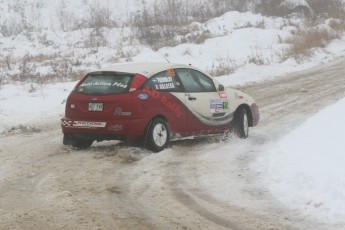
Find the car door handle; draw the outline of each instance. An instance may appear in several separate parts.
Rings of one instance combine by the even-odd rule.
[[[197,100],[197,98],[193,96],[188,96],[188,100],[192,101]]]

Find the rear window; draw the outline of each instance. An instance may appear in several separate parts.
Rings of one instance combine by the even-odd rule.
[[[122,94],[128,92],[130,84],[130,82],[134,75],[126,74],[120,74],[105,72],[101,73],[92,73],[88,74],[84,80],[75,90],[75,92],[83,94],[92,95],[101,95],[118,94]]]

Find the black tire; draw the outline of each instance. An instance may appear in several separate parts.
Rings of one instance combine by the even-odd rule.
[[[249,120],[247,110],[243,107],[241,107],[237,109],[234,115],[233,124],[233,128],[234,132],[238,137],[242,139],[246,139],[248,137],[249,133]]]
[[[94,140],[82,139],[73,139],[73,141],[72,146],[78,149],[84,149],[88,148],[92,145],[93,141]]]
[[[169,141],[170,135],[170,131],[168,123],[163,119],[161,118],[155,118],[151,123],[148,130],[146,140],[147,138],[147,147],[152,150],[156,152],[158,152],[164,149],[167,145]]]

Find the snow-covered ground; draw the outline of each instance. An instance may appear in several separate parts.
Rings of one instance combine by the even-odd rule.
[[[301,125],[283,137],[278,142],[266,147],[263,154],[253,166],[253,170],[257,169],[263,174],[265,185],[269,187],[272,193],[277,199],[285,204],[298,210],[302,213],[312,215],[316,218],[325,222],[336,222],[345,218],[345,182],[343,178],[345,177],[345,169],[344,165],[345,157],[345,147],[344,136],[345,124],[344,120],[345,114],[345,99],[342,100],[328,107],[316,114]]]
[[[194,23],[196,27],[209,31],[213,36],[201,44],[184,43],[174,47],[164,47],[157,51],[142,45],[133,45],[121,47],[131,55],[131,60],[136,62],[159,61],[165,61],[165,57],[175,63],[191,64],[206,71],[214,71],[220,64],[225,68],[234,68],[234,73],[218,77],[219,81],[227,86],[233,86],[247,84],[251,82],[258,82],[283,76],[287,73],[303,70],[332,60],[343,56],[345,52],[345,35],[340,39],[334,41],[324,48],[315,49],[310,57],[300,60],[290,58],[285,60],[281,58],[288,45],[280,43],[280,40],[291,36],[291,31],[297,28],[288,25],[292,21],[279,18],[273,18],[251,13],[228,12],[222,16],[203,23]],[[60,117],[63,113],[63,106],[61,102],[65,99],[75,83],[62,83],[51,85],[27,84],[17,83],[0,86],[0,133],[13,126],[37,119],[43,119],[58,113]],[[114,48],[110,42],[109,47],[99,47],[95,50],[87,47],[79,48],[76,44],[84,39],[84,31],[62,32],[58,34],[53,31],[46,31],[47,41],[51,41],[52,45],[47,46],[41,43],[39,38],[31,35],[31,39],[22,35],[1,38],[2,45],[0,49],[3,56],[11,54],[13,58],[18,58],[27,54],[34,55],[57,55],[56,59],[69,56],[75,61],[81,63],[77,68],[83,70],[80,77],[87,71],[103,66],[108,66],[114,64]],[[46,74],[53,71],[49,65],[36,63],[32,63],[41,74]],[[120,39],[120,33],[117,28],[109,32],[107,39]],[[5,70],[0,74],[12,73],[17,71],[18,66],[14,66],[11,70]],[[294,24],[302,24],[301,20],[295,19]],[[118,62],[125,62],[127,58],[120,58]],[[30,69],[29,63],[26,68]]]
[[[245,182],[242,178],[242,171],[237,171],[238,180],[229,182],[229,178],[234,174],[234,170],[248,170],[234,164],[233,158],[237,158],[240,165],[242,160],[247,158],[237,153],[243,154],[247,148],[249,156],[253,154],[248,146],[254,146],[256,157],[249,170],[255,175],[259,175],[261,186],[268,188],[270,193],[285,206],[297,211],[302,216],[309,216],[323,223],[336,223],[345,219],[345,184],[344,180],[345,174],[344,162],[345,158],[345,145],[343,131],[345,127],[344,117],[345,113],[345,98],[340,101],[322,110],[304,122],[301,126],[297,127],[276,142],[272,141],[262,146],[258,146],[252,138],[247,139],[245,144],[240,140],[236,139],[232,140],[232,144],[220,147],[210,146],[200,158],[204,163],[199,169],[200,180],[206,190],[225,203],[231,203],[243,207],[254,209],[256,205],[264,205],[258,200],[253,200],[249,204],[250,199],[233,200],[234,192],[239,191],[238,197],[247,197],[246,192],[251,193],[250,188],[246,188]],[[233,186],[243,188],[239,190]]]
[[[298,210],[302,213],[314,216],[326,222],[335,222],[345,219],[345,184],[343,179],[345,175],[345,167],[343,167],[345,148],[343,137],[345,110],[345,100],[343,99],[334,105],[330,106],[317,114],[275,143],[270,143],[261,148],[259,156],[253,167],[253,171],[262,173],[263,182],[277,199],[289,207]],[[317,49],[311,57],[302,61],[290,58],[281,62],[280,58],[287,44],[280,44],[279,39],[289,36],[292,28],[288,26],[281,28],[284,23],[281,19],[274,19],[248,13],[231,12],[200,25],[210,31],[213,36],[202,44],[182,44],[175,47],[165,47],[156,52],[150,48],[142,46],[128,46],[128,52],[133,53],[132,61],[164,61],[162,55],[172,62],[185,63],[190,63],[205,70],[212,70],[217,63],[230,63],[238,68],[233,74],[219,77],[221,82],[228,86],[261,81],[278,77],[290,72],[297,71],[324,63],[344,55],[345,51],[345,37],[335,41],[323,49]],[[68,95],[76,82],[49,85],[25,84],[11,84],[0,86],[0,133],[5,133],[13,127],[20,125],[34,126],[43,122],[58,122],[64,111],[63,101]],[[28,52],[34,54],[39,49],[45,49],[46,54],[59,53],[61,48],[67,54],[77,40],[83,40],[82,33],[62,33],[58,36],[47,32],[48,39],[54,39],[53,44],[60,44],[59,48],[45,47],[33,38],[33,43],[24,37],[8,38],[2,40],[2,46],[16,55],[21,56]],[[204,157],[212,157],[218,170],[214,172],[217,177],[210,181],[208,176],[204,182],[215,195],[223,190],[224,199],[228,185],[223,180],[226,175],[224,169],[229,167],[227,157],[229,150],[226,145],[215,152],[210,150]],[[97,52],[91,55],[90,50],[76,48],[74,53],[77,57],[86,56],[84,63],[96,66],[100,63],[106,65],[112,64],[113,52],[111,48],[97,48]],[[253,58],[260,58],[264,63],[260,65],[247,61]],[[254,25],[264,21],[264,28],[246,25]],[[240,142],[238,148],[245,148]],[[117,34],[116,29],[112,33]]]
[[[179,35],[174,38],[187,40],[192,37],[197,37],[174,47],[163,47],[156,51],[150,47],[143,45],[132,28],[125,26],[105,27],[98,30],[90,28],[64,30],[61,26],[73,22],[83,22],[83,12],[89,12],[94,4],[82,4],[82,1],[72,0],[58,2],[49,1],[29,0],[25,3],[31,6],[26,8],[24,3],[16,7],[11,3],[0,3],[0,23],[7,25],[8,21],[16,22],[17,18],[23,17],[29,22],[37,22],[32,25],[37,32],[24,32],[10,36],[0,36],[1,47],[0,66],[0,76],[8,81],[10,77],[21,74],[45,76],[51,74],[63,79],[66,75],[80,71],[84,72],[103,66],[120,62],[137,61],[167,61],[193,65],[206,71],[213,72],[224,69],[229,73],[219,79],[225,84],[244,84],[251,81],[255,82],[314,66],[341,56],[345,53],[345,47],[344,36],[340,39],[334,41],[326,47],[315,49],[312,55],[296,60],[289,53],[290,45],[285,41],[294,35],[297,30],[306,26],[303,20],[296,17],[289,18],[269,17],[249,12],[242,13],[233,11],[201,23],[195,21],[183,28],[189,32],[185,36]],[[126,19],[142,9],[144,3],[137,0],[129,1],[100,1],[99,8],[103,9],[109,7],[116,9],[112,14],[114,21],[118,18]],[[320,25],[329,29],[330,21],[326,21]],[[61,22],[61,13],[68,19]],[[205,34],[205,40],[196,34]],[[149,5],[155,1],[151,0],[145,3]],[[88,14],[85,20],[91,16]]]
[[[326,108],[283,137],[275,143],[268,143],[258,151],[258,157],[251,170],[261,174],[263,186],[267,186],[272,193],[279,201],[303,214],[311,215],[326,223],[331,223],[343,220],[345,216],[345,184],[343,179],[345,175],[345,168],[343,167],[345,146],[343,139],[343,131],[345,127],[343,120],[345,116],[345,98],[337,103]],[[64,106],[63,101],[74,86],[75,82],[44,86],[40,89],[30,85],[5,85],[0,91],[0,131],[5,132],[21,124],[35,127],[41,123],[54,122],[58,123],[64,112]],[[209,164],[214,164],[213,172],[201,173],[201,180],[211,193],[220,199],[226,201],[229,186],[226,182],[227,173],[232,173],[230,169],[233,162],[228,161],[228,152],[237,152],[233,145],[237,145],[239,149],[243,149],[247,146],[242,142],[229,146],[225,145],[215,150],[210,146],[202,157]],[[239,199],[239,205],[250,205],[241,203]],[[251,142],[250,138],[246,141]]]
[[[64,101],[76,83],[72,82],[73,83],[59,83],[57,84],[40,86],[27,84],[23,85],[23,84],[16,85],[12,84],[3,86],[0,90],[0,133],[20,125],[25,125],[34,126],[40,123],[46,123],[50,121],[55,122],[59,120],[59,117],[62,117],[64,112]]]

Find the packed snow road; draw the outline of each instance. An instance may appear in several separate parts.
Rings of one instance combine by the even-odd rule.
[[[276,80],[244,86],[243,90],[253,96],[260,106],[262,119],[259,127],[252,129],[250,136],[246,141],[232,138],[226,143],[215,140],[187,140],[173,143],[169,148],[157,154],[135,147],[129,147],[119,142],[99,143],[87,150],[76,150],[62,145],[62,136],[58,120],[32,130],[20,129],[0,136],[0,229],[237,229],[341,229],[341,226],[323,224],[286,208],[274,199],[262,184],[260,176],[251,170],[250,166],[260,151],[293,128],[302,123],[305,119],[321,109],[345,96],[344,59],[338,61]],[[224,155],[227,159],[228,169],[221,173],[218,169],[224,167]]]

